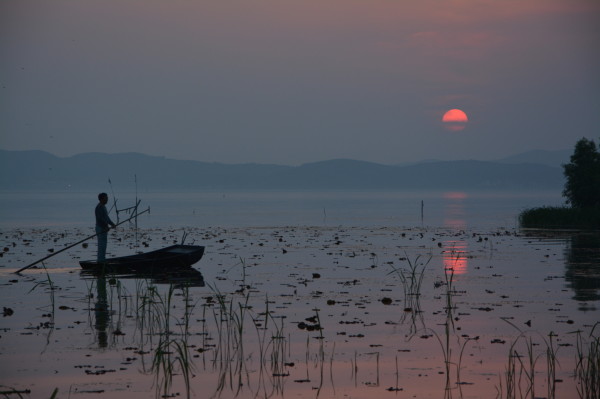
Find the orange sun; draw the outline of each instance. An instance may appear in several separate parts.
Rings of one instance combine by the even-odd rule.
[[[468,118],[465,112],[459,109],[451,109],[444,114],[442,118],[442,122],[447,129],[451,131],[459,131],[463,130],[468,122]]]

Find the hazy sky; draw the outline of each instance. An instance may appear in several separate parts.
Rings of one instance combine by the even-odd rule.
[[[42,149],[63,157],[83,152],[139,152],[172,158],[233,163],[251,162],[293,165],[336,158],[349,158],[389,164],[426,159],[495,159],[532,149],[569,149],[582,137],[600,138],[600,4],[598,0],[84,0],[4,0],[0,2],[0,148],[14,150]],[[450,132],[441,125],[442,114],[450,108],[462,108],[471,120],[464,131]]]

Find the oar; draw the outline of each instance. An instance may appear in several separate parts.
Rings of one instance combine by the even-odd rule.
[[[69,249],[82,243],[97,236],[99,234],[97,233],[68,246],[43,258],[36,261],[16,271],[17,274],[24,270],[29,268],[49,258]],[[132,216],[128,219],[123,221],[116,224],[115,227],[120,225],[129,221],[135,217],[150,211],[149,206],[147,209],[136,214]]]

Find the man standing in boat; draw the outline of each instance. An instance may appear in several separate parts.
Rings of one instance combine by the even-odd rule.
[[[108,201],[108,195],[105,193],[99,193],[98,198],[99,202],[95,209],[95,215],[96,221],[95,230],[97,234],[98,244],[97,261],[101,262],[105,260],[107,245],[109,226],[116,227],[115,223],[113,223],[109,216],[105,206]]]

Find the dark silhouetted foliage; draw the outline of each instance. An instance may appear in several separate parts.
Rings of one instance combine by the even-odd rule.
[[[600,226],[600,208],[582,208],[560,207],[540,207],[536,208],[528,209],[520,213],[519,218],[520,226],[524,228],[557,229],[598,229]]]
[[[573,229],[600,229],[600,153],[594,141],[583,138],[577,142],[573,153],[570,158],[570,163],[563,165],[566,182],[562,193],[570,207],[541,207],[524,210],[519,216],[520,226],[526,228]]]
[[[567,199],[567,203],[574,208],[595,208],[600,207],[600,153],[594,141],[583,138],[576,143],[574,152],[570,159],[570,163],[563,165],[566,182],[564,188],[563,194]]]

